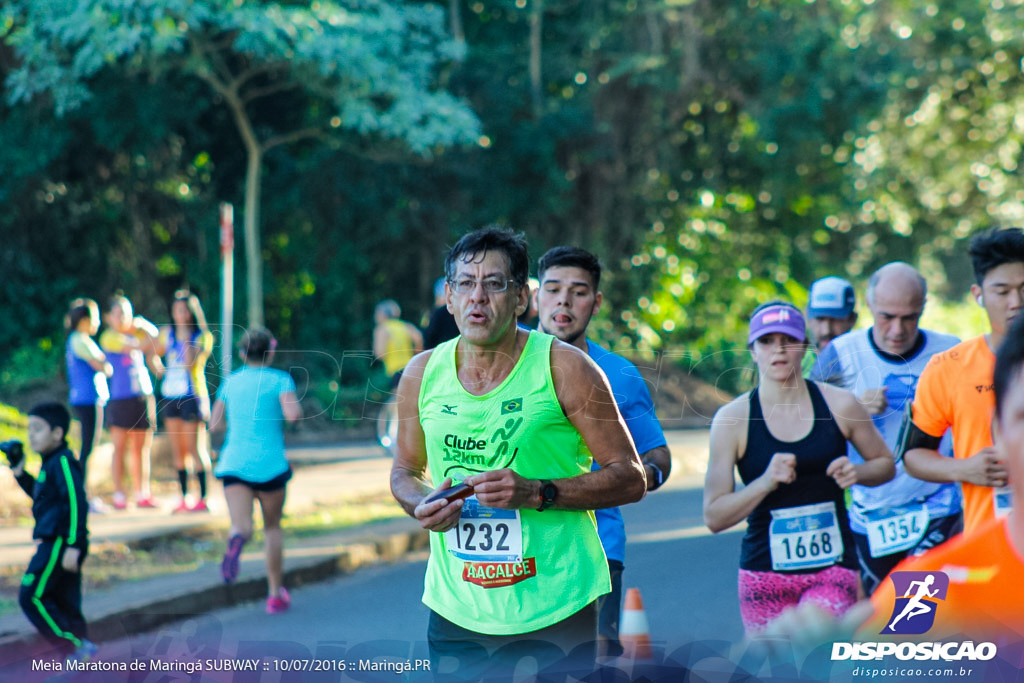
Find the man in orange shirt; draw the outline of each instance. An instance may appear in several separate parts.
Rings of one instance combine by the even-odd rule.
[[[979,305],[985,308],[991,327],[989,334],[967,340],[932,358],[919,380],[907,437],[904,461],[906,471],[919,479],[936,482],[961,482],[963,491],[964,531],[970,533],[986,522],[1009,513],[1013,498],[1008,482],[1006,465],[993,446],[991,427],[994,398],[992,378],[996,352],[1006,337],[1010,323],[1024,311],[1024,233],[1020,228],[987,230],[971,239],[970,252],[977,282],[970,288]],[[936,450],[943,433],[952,428],[954,458],[944,457]]]
[[[893,573],[909,571],[932,577],[937,586],[948,578],[948,588],[943,600],[930,600],[934,621],[923,638],[933,640],[961,636],[998,640],[1017,639],[1024,634],[1024,506],[1017,505],[1003,518],[990,518],[972,531],[919,557],[909,559],[900,564]],[[996,455],[1006,466],[1015,498],[1024,500],[1024,314],[1012,324],[995,360],[993,392],[996,413],[993,421]],[[897,598],[908,597],[896,594],[894,580],[886,580],[873,596],[874,616],[859,632],[865,639],[875,639],[874,634],[886,635],[902,612],[894,609]]]

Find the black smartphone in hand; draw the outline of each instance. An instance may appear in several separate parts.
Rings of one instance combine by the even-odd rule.
[[[473,487],[465,483],[461,483],[452,487],[436,491],[423,500],[422,503],[430,503],[440,499],[444,499],[450,502],[470,496],[473,492]]]

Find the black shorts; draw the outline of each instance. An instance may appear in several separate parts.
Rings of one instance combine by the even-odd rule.
[[[161,401],[160,414],[165,419],[179,419],[185,422],[195,422],[206,421],[207,417],[207,413],[204,409],[204,402],[195,396],[165,398]]]
[[[622,576],[624,569],[624,564],[617,560],[608,559],[608,563],[611,582],[611,592],[601,596],[596,600],[599,613],[598,622],[598,633],[601,639],[605,640],[606,655],[617,656],[623,654],[623,649],[619,640],[619,628],[621,617],[622,587]]]
[[[293,470],[289,467],[285,472],[266,482],[251,482],[232,475],[223,475],[217,477],[225,488],[232,485],[245,485],[254,491],[270,493],[284,488],[293,475]]]
[[[111,400],[107,404],[105,412],[107,419],[108,426],[133,431],[143,431],[152,429],[155,424],[155,399],[150,395]]]
[[[443,658],[452,658],[458,663],[457,671],[450,675],[453,681],[505,680],[521,660],[530,659],[540,673],[539,680],[564,680],[570,675],[578,679],[586,679],[595,665],[598,612],[595,600],[576,613],[550,626],[527,633],[508,635],[491,635],[474,632],[454,624],[432,610],[429,614],[427,638],[432,671],[437,671]]]
[[[919,555],[951,539],[963,531],[963,518],[961,512],[952,515],[929,520],[925,533],[916,546],[907,550],[880,557],[871,557],[868,535],[853,532],[860,568],[861,581],[868,596],[871,596],[888,574],[906,557]]]

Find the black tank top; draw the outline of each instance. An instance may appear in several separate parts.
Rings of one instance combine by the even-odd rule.
[[[763,474],[775,452],[795,453],[797,478],[793,484],[782,484],[758,505],[747,518],[748,528],[741,547],[740,568],[755,571],[774,571],[771,556],[769,533],[773,510],[827,502],[834,502],[843,544],[843,553],[836,564],[853,569],[857,567],[854,541],[850,531],[843,491],[833,479],[825,474],[831,461],[847,454],[847,442],[830,411],[819,389],[813,382],[806,381],[815,417],[813,428],[807,436],[795,442],[786,442],[775,438],[768,429],[756,388],[751,392],[746,449],[736,466],[744,485],[748,485]],[[803,573],[819,571],[828,567],[819,567],[811,569],[789,570],[784,573]]]

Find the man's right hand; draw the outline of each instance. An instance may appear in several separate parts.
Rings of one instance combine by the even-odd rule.
[[[972,456],[962,461],[960,480],[980,486],[995,487],[1000,487],[1008,484],[1008,471],[1004,462],[999,459],[998,453],[995,447],[990,446],[982,449]]]
[[[22,442],[15,440],[11,440],[0,443],[0,451],[5,455],[9,465],[13,469],[17,469],[24,459],[24,452]]]
[[[773,456],[765,472],[760,477],[764,485],[769,492],[776,490],[780,484],[789,484],[796,480],[796,456],[792,453],[777,452]]]
[[[464,503],[463,499],[458,499],[450,502],[441,498],[428,503],[420,502],[413,511],[413,515],[420,523],[423,528],[430,531],[443,532],[456,526],[461,514],[461,509]],[[451,478],[446,478],[433,492],[424,496],[425,501],[431,494],[451,487]]]
[[[877,415],[881,414],[888,408],[888,404],[886,396],[886,387],[883,386],[878,388],[865,390],[858,398],[858,401],[870,415]]]

